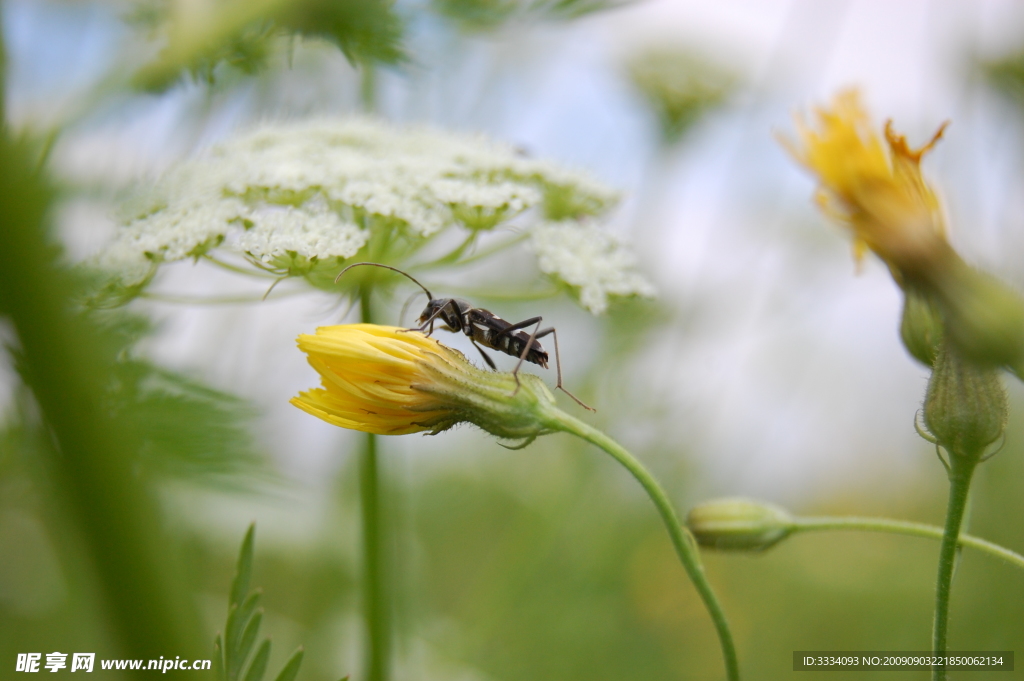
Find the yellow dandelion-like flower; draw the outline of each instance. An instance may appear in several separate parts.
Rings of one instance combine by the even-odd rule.
[[[829,108],[817,108],[813,125],[798,115],[796,122],[799,141],[781,140],[794,158],[816,175],[821,182],[817,200],[823,211],[848,227],[853,232],[855,254],[859,259],[869,248],[890,265],[898,279],[928,277],[927,270],[940,266],[951,253],[946,237],[946,227],[938,197],[921,173],[920,160],[941,138],[945,125],[940,128],[930,142],[919,149],[911,149],[903,136],[896,134],[888,122],[884,129],[884,139],[876,133],[861,103],[858,90],[847,90],[836,96]]]
[[[937,195],[920,172],[921,158],[941,139],[945,124],[925,146],[915,150],[886,123],[883,137],[876,133],[855,89],[838,94],[829,107],[816,109],[813,124],[797,116],[797,140],[780,140],[797,161],[813,172],[821,182],[817,198],[824,212],[847,226],[854,236],[855,253],[859,258],[869,248],[885,261],[907,297],[901,333],[910,352],[923,363],[932,365],[942,336],[947,337],[967,360],[984,365],[1006,366],[1024,378],[1024,301],[1013,289],[966,264],[947,241],[945,224]]]
[[[308,355],[309,364],[320,374],[323,387],[305,391],[290,401],[293,405],[327,422],[346,428],[379,434],[395,435],[419,432],[437,433],[463,422],[472,423],[501,438],[530,440],[550,430],[542,423],[546,407],[554,404],[554,398],[538,376],[520,374],[520,390],[512,374],[484,371],[474,366],[460,353],[421,333],[395,327],[365,324],[318,327],[316,335],[299,335],[297,346]]]

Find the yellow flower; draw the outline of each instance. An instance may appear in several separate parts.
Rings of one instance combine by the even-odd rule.
[[[904,277],[929,279],[931,269],[943,267],[952,250],[946,240],[946,228],[938,198],[920,172],[920,160],[939,140],[946,126],[941,127],[929,143],[917,150],[911,150],[903,136],[894,133],[889,122],[884,129],[884,140],[874,131],[856,90],[847,90],[836,96],[830,107],[817,109],[815,124],[808,124],[801,116],[796,119],[799,141],[781,140],[796,160],[817,175],[821,183],[817,199],[823,211],[848,227],[853,232],[855,254],[859,259],[868,247],[890,265],[901,284]]]
[[[428,431],[435,434],[462,422],[471,422],[501,438],[530,440],[550,430],[541,423],[545,408],[554,403],[554,398],[537,376],[520,374],[521,387],[518,391],[512,374],[484,371],[474,366],[460,353],[421,333],[393,327],[368,324],[352,324],[317,328],[316,335],[299,335],[297,346],[308,355],[309,364],[320,374],[323,387],[305,391],[290,401],[293,405],[334,425],[372,433],[394,435]]]
[[[797,116],[798,141],[780,140],[797,161],[816,174],[820,182],[817,200],[825,213],[846,225],[853,232],[855,253],[859,258],[868,247],[887,263],[894,278],[909,296],[901,335],[915,357],[931,365],[941,336],[947,337],[967,360],[984,365],[1007,366],[1024,378],[1024,302],[1015,290],[966,264],[949,244],[938,198],[919,170],[921,158],[938,142],[946,126],[940,128],[929,143],[915,151],[886,123],[883,140],[874,130],[855,89],[840,93],[828,108],[816,109],[814,125]]]

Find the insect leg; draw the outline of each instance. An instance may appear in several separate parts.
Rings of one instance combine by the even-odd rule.
[[[542,318],[539,316],[525,321],[514,324],[500,332],[495,338],[506,332],[522,328],[531,323],[535,323],[536,325],[524,347],[519,357],[519,359],[512,373],[516,383],[516,387],[512,394],[513,396],[517,393],[521,386],[518,376],[518,372],[537,336]],[[548,332],[555,330],[552,328],[545,331]]]
[[[496,340],[504,335],[510,335],[511,332],[519,330],[534,324],[539,325],[543,318],[539,316],[537,317],[531,318],[508,326],[497,333],[492,340]],[[547,334],[541,334],[542,336]]]
[[[581,406],[590,411],[597,411],[583,402],[566,389],[562,384],[562,377],[560,365],[560,360],[557,333],[553,326],[537,335],[538,338],[550,333],[553,336],[554,342],[556,365],[557,381],[556,388],[561,390]]]
[[[564,387],[562,383],[562,377],[560,365],[560,356],[556,329],[553,326],[543,330],[539,330],[541,318],[537,316],[536,321],[536,326],[528,341],[524,350],[513,372],[517,385],[516,391],[514,391],[513,396],[517,392],[520,386],[518,375],[518,371],[534,341],[538,339],[549,335],[553,336],[555,351],[557,382],[555,387],[561,390],[581,406],[590,411],[597,411],[583,402]],[[520,324],[515,326],[519,326],[524,323],[520,321]],[[534,320],[526,320],[529,322]]]
[[[471,338],[471,342],[473,345],[480,353],[483,358],[487,364],[493,371],[497,371],[497,368],[491,357]]]

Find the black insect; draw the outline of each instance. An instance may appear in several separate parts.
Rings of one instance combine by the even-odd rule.
[[[518,372],[523,362],[527,361],[548,369],[549,355],[537,340],[551,334],[554,340],[557,380],[556,386],[584,408],[595,411],[563,387],[556,328],[540,329],[542,316],[533,317],[517,323],[511,323],[484,309],[474,307],[467,301],[454,298],[434,298],[429,290],[409,274],[392,266],[370,262],[360,262],[348,266],[336,277],[335,283],[350,269],[360,266],[375,266],[398,272],[417,284],[427,296],[429,301],[419,318],[420,326],[409,329],[432,335],[435,321],[441,321],[447,330],[466,335],[492,370],[497,370],[495,363],[481,346],[489,348],[519,358],[518,362],[512,372],[516,382],[516,393],[520,386]],[[535,327],[529,334],[523,330],[531,326]]]

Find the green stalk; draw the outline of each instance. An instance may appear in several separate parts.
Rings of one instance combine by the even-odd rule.
[[[262,296],[255,296],[245,295],[216,297],[212,296],[206,297],[201,296],[169,295],[147,292],[139,293],[139,298],[161,303],[180,305],[195,305],[199,306],[220,305],[254,304],[266,301]],[[297,289],[293,291],[287,291],[275,296],[274,300],[306,293],[303,289]]]
[[[666,493],[647,469],[627,450],[603,433],[554,407],[544,408],[544,425],[552,430],[571,433],[593,444],[606,452],[627,469],[640,484],[656,507],[669,534],[678,557],[710,615],[718,636],[729,681],[738,681],[740,677],[738,661],[732,634],[721,606],[705,574],[699,556],[695,539],[681,522]]]
[[[371,115],[375,114],[377,110],[377,77],[376,68],[372,62],[368,61],[362,61],[359,66],[360,70],[360,100],[364,113]]]
[[[366,432],[359,465],[362,521],[363,556],[363,604],[366,633],[366,681],[387,681],[390,675],[391,626],[386,533],[384,524],[382,499],[383,493],[377,455],[377,436]],[[370,288],[364,286],[360,294],[362,323],[374,323]]]
[[[943,655],[947,649],[947,642],[950,596],[960,530],[966,508],[971,479],[978,461],[977,457],[959,457],[951,454],[949,470],[950,489],[945,526],[940,550],[936,591],[936,598],[933,628],[933,654]],[[947,678],[945,663],[934,665],[932,677],[933,681],[943,681]]]
[[[203,259],[215,266],[230,272],[247,276],[275,280],[280,276],[264,270],[255,270],[251,268],[244,268],[222,260],[207,254],[203,256]]]
[[[880,518],[850,517],[799,517],[793,519],[792,532],[845,530],[879,532],[936,539],[942,539],[944,535],[943,528],[922,523]],[[1024,556],[992,542],[971,535],[960,534],[957,545],[976,549],[1004,560],[1024,570]]]
[[[54,445],[39,452],[44,488],[52,486],[61,511],[84,545],[87,565],[75,567],[94,576],[120,656],[151,659],[171,653],[195,658],[201,655],[200,627],[191,599],[177,573],[175,548],[162,531],[155,496],[147,480],[134,474],[137,450],[129,431],[107,410],[105,390],[110,385],[109,361],[96,326],[73,309],[74,283],[60,262],[60,253],[45,230],[53,196],[35,172],[26,149],[16,146],[5,133],[0,134],[0,231],[5,237],[0,253],[0,313],[6,317],[18,339],[10,343],[16,364],[32,393]]]

